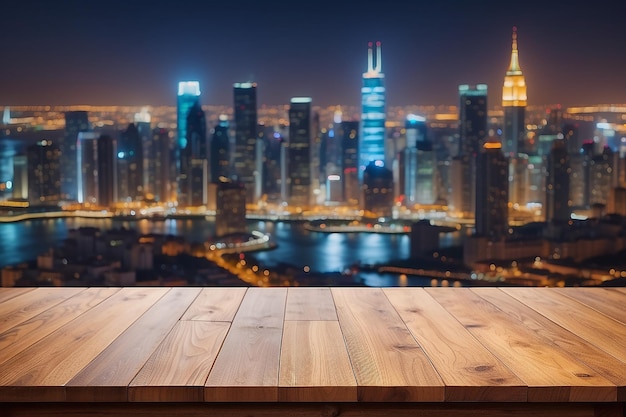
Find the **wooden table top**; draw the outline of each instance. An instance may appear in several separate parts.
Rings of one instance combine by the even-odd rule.
[[[454,402],[563,402],[624,403],[626,398],[626,289],[616,288],[184,288],[0,288],[0,402]]]

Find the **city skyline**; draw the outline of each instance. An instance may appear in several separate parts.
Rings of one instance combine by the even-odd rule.
[[[617,1],[594,2],[593,8],[581,2],[524,3],[520,5],[470,5],[454,1],[404,5],[362,3],[358,9],[351,4],[323,2],[287,9],[273,2],[258,4],[241,0],[218,5],[193,0],[175,9],[168,1],[137,1],[127,4],[115,0],[103,5],[66,1],[63,8],[41,1],[30,0],[4,6],[6,42],[4,53],[11,63],[0,68],[0,105],[55,104],[87,104],[170,105],[175,102],[178,80],[199,80],[205,104],[231,104],[233,82],[253,81],[259,84],[258,101],[260,105],[288,104],[292,96],[311,96],[315,105],[359,105],[360,75],[367,69],[366,50],[369,40],[382,41],[388,105],[456,104],[458,84],[489,84],[489,106],[500,104],[502,77],[510,61],[511,27],[517,26],[520,58],[528,86],[528,104],[622,103],[626,80],[620,72],[626,61],[620,51],[626,37],[620,27]]]

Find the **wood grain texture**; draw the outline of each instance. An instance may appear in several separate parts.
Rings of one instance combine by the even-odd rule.
[[[563,294],[600,312],[626,325],[626,305],[624,305],[624,295],[617,292],[602,288],[594,288],[593,291],[587,291],[583,288],[555,288],[553,291]]]
[[[3,333],[9,329],[64,301],[66,298],[84,291],[84,288],[50,288],[44,287],[20,294],[19,296],[12,298],[0,303],[0,333]]]
[[[497,288],[473,288],[473,292],[494,305],[513,319],[522,323],[526,327],[545,340],[558,346],[569,353],[579,361],[592,368],[602,376],[617,386],[617,401],[626,401],[626,363],[622,362],[576,335],[560,326],[504,292]],[[596,289],[586,292],[596,293]]]
[[[101,303],[10,359],[0,366],[0,401],[30,401],[35,395],[45,401],[65,401],[65,392],[64,385],[103,350],[157,300],[167,292],[168,288],[126,288],[119,291]]]
[[[13,288],[15,287],[8,288],[0,287],[0,304],[8,300],[16,297],[20,295],[34,290],[34,287],[24,288]]]
[[[66,384],[66,401],[116,402],[128,400],[128,386],[141,368],[202,290],[198,288],[172,288],[116,339],[92,361]]]
[[[247,290],[246,288],[216,288],[204,288],[196,300],[192,304],[182,318],[182,320],[219,321],[226,322],[232,322],[235,315]]]
[[[179,321],[169,335],[161,344],[130,384],[129,389],[129,401],[160,402],[204,401],[204,385],[228,330],[231,324],[223,322]]]
[[[285,321],[281,351],[279,383],[279,401],[319,402],[324,401],[357,401],[356,381],[338,322],[334,321]]]
[[[118,291],[118,288],[91,288],[77,294],[31,318],[11,328],[0,335],[0,364],[1,364],[67,323],[78,317],[86,311],[95,306]]]
[[[368,288],[333,288],[332,292],[342,330],[358,384],[358,401],[444,401],[444,385],[426,356],[381,290]]]
[[[285,320],[293,321],[304,320],[313,320],[317,321],[322,320],[337,320],[337,316],[331,292],[329,288],[299,287],[301,288],[288,288],[286,311],[285,316]]]
[[[278,384],[280,355],[287,288],[249,288],[234,319],[223,346],[207,379],[204,396],[206,401],[257,401],[278,401]]]
[[[551,342],[540,337],[522,324],[514,320],[493,305],[466,288],[453,289],[447,288],[429,288],[425,290],[458,320],[486,347],[522,380],[528,385],[528,402],[548,402],[617,401],[617,387],[592,369],[579,362],[567,352]]]
[[[384,292],[430,360],[446,385],[446,401],[527,401],[527,386],[494,356],[453,317],[424,290],[419,288],[393,288],[384,290]]]
[[[590,344],[594,345],[620,360],[626,363],[626,325],[568,297],[549,288],[537,288],[532,293],[524,288],[507,288],[502,290],[564,328],[586,340]]]

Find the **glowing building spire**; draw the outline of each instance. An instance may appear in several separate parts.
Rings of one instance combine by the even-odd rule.
[[[376,66],[375,71],[379,73],[382,72],[382,67],[381,48],[381,43],[379,40],[376,44],[377,49]]]
[[[511,106],[520,107],[526,106],[527,102],[526,86],[524,77],[519,64],[519,55],[517,43],[517,28],[513,26],[512,41],[512,49],[510,65],[506,73],[503,88],[503,106],[507,107]]]
[[[512,39],[512,51],[510,65],[506,75],[513,75],[522,74],[521,69],[519,63],[519,55],[517,43],[517,28],[513,26]]]
[[[372,48],[373,46],[372,42],[369,42],[368,45],[368,72],[372,72],[374,71],[373,62],[373,52]]]

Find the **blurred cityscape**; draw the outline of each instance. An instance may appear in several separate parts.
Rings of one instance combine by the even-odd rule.
[[[0,127],[0,222],[15,224],[79,218],[116,220],[123,226],[104,229],[92,225],[70,228],[58,243],[23,259],[3,258],[2,285],[367,285],[360,273],[396,274],[398,285],[407,285],[409,277],[420,277],[426,285],[623,285],[626,281],[626,103],[564,108],[557,104],[530,105],[514,27],[509,68],[503,76],[501,103],[487,103],[488,85],[458,85],[458,104],[396,107],[387,106],[381,43],[368,44],[367,67],[362,75],[361,107],[315,105],[315,97],[293,97],[283,106],[257,105],[257,93],[265,87],[248,80],[233,85],[233,105],[204,106],[199,81],[180,81],[174,106],[3,106]],[[273,251],[278,243],[270,231],[256,230],[250,220],[295,223],[299,234],[378,234],[407,236],[408,255],[373,263],[367,253],[334,271],[318,271],[294,258],[269,266],[255,259],[259,251]],[[184,220],[212,223],[211,232],[198,242],[186,236],[145,232],[133,227],[138,221],[161,222]],[[5,258],[27,234],[19,230],[9,237],[0,226]],[[296,236],[288,244],[308,251]]]

